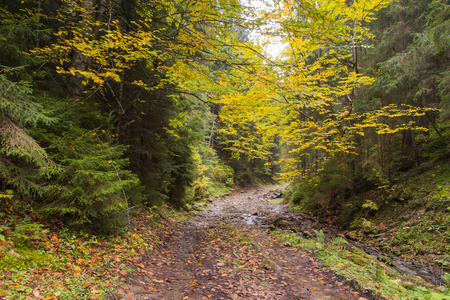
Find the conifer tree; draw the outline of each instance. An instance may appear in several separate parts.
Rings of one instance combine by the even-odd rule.
[[[1,189],[12,187],[17,190],[23,195],[43,194],[44,190],[41,184],[44,178],[48,178],[51,174],[56,172],[57,168],[37,141],[30,136],[27,128],[41,124],[48,125],[54,123],[54,119],[47,116],[41,105],[35,102],[29,84],[22,82],[14,82],[8,79],[7,75],[12,73],[12,69],[4,67],[0,71],[0,180],[2,183]]]

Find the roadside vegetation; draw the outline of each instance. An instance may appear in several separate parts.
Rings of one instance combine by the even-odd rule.
[[[267,1],[266,7],[255,7],[242,1],[108,0],[0,0],[0,201],[0,292],[7,297],[99,297],[118,276],[108,266],[118,267],[137,252],[153,248],[165,217],[156,211],[168,207],[182,212],[192,209],[196,203],[227,194],[239,187],[281,180],[292,184],[288,200],[294,207],[345,228],[349,238],[369,243],[387,253],[418,261],[441,271],[441,285],[445,290],[450,270],[450,162],[450,7],[447,0],[376,0],[354,1],[304,0]],[[274,41],[287,46],[274,58],[266,50]],[[59,276],[64,268],[71,275]]]
[[[275,231],[272,234],[276,236],[289,246],[300,247],[306,251],[314,250],[317,254],[319,260],[323,262],[325,266],[337,274],[342,276],[352,285],[361,291],[372,291],[373,295],[380,299],[400,299],[417,300],[421,299],[442,300],[449,299],[450,283],[448,274],[444,276],[444,280],[437,286],[426,281],[418,276],[408,275],[400,272],[394,267],[372,257],[358,248],[347,246],[347,241],[340,237],[338,237],[326,244],[323,231],[316,231],[316,239],[308,239],[300,238],[294,233]]]
[[[57,219],[46,220],[43,215],[39,214],[30,206],[20,206],[14,198],[8,198],[0,212],[4,218],[0,227],[0,297],[7,300],[20,299],[107,299],[112,297],[111,291],[131,272],[136,272],[136,267],[133,263],[146,253],[154,251],[168,227],[172,226],[171,221],[185,219],[182,213],[169,209],[148,210],[132,217],[131,223],[124,226],[120,232],[105,235],[90,231],[87,227],[67,228]]]
[[[359,189],[351,190],[340,181],[347,170],[345,165],[338,163],[338,167],[329,169],[321,176],[310,181],[305,181],[295,186],[287,197],[295,210],[311,213],[320,219],[327,220],[345,230],[347,237],[375,247],[384,253],[416,262],[441,271],[443,285],[449,273],[450,246],[449,242],[450,234],[449,224],[450,220],[450,170],[447,157],[435,153],[428,158],[424,158],[421,163],[407,171],[397,173],[388,177],[375,176],[370,183],[366,182],[367,186]]]
[[[352,108],[362,113],[370,107],[392,103],[401,103],[419,106],[434,103],[440,107],[440,111],[429,111],[409,119],[416,125],[410,129],[376,135],[372,129],[366,128],[362,134],[353,136],[354,153],[342,153],[320,159],[320,152],[304,151],[307,155],[301,166],[303,171],[301,180],[294,181],[290,192],[286,198],[297,210],[313,214],[320,219],[329,221],[343,229],[347,238],[359,241],[376,248],[389,256],[413,261],[435,270],[441,276],[434,282],[448,293],[450,246],[450,193],[450,126],[448,105],[449,93],[448,39],[441,34],[450,31],[449,6],[439,1],[408,0],[390,2],[387,6],[376,13],[377,19],[368,25],[374,35],[375,44],[360,53],[360,66],[364,74],[372,74],[376,81],[358,90],[358,104]],[[416,130],[421,124],[428,130]]]

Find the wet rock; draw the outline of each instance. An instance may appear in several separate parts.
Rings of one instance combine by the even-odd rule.
[[[292,230],[293,226],[294,227],[290,220],[280,217],[273,221],[271,225],[273,225],[278,228],[280,229],[287,230]]]
[[[417,275],[417,272],[414,270],[412,270],[404,266],[399,263],[394,263],[393,266],[394,266],[398,269],[405,273],[412,275]]]

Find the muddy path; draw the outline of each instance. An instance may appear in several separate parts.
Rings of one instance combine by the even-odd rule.
[[[171,226],[158,248],[136,260],[132,266],[134,270],[118,288],[111,295],[111,299],[312,299],[363,299],[371,298],[356,291],[340,277],[327,270],[321,263],[316,261],[314,253],[286,246],[270,234],[267,225],[290,211],[284,204],[273,204],[273,199],[279,197],[279,189],[265,187],[250,189],[217,199],[197,212],[189,221]]]
[[[360,242],[347,235],[342,229],[332,225],[328,222],[322,221],[304,213],[292,212],[289,207],[284,204],[274,204],[272,200],[278,198],[287,186],[287,185],[274,188],[257,188],[246,191],[242,191],[238,194],[231,197],[226,197],[212,203],[205,211],[200,214],[205,222],[228,222],[243,223],[279,230],[286,230],[294,232],[299,236],[305,238],[315,238],[316,235],[314,230],[322,230],[325,235],[325,243],[329,242],[337,237],[345,238],[348,242],[349,247],[356,247],[369,255],[376,260],[383,261],[401,273],[412,276],[420,276],[420,280],[415,282],[420,284],[424,280],[432,284],[437,284],[442,281],[439,271],[412,261],[408,261],[394,255],[382,252],[378,250],[374,247]]]

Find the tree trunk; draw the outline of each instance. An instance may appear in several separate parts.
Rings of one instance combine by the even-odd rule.
[[[97,24],[101,19],[106,7],[106,0],[80,0],[81,15],[80,28],[77,34],[82,35],[82,37],[90,41],[94,40],[98,38],[99,26],[91,24]],[[91,63],[91,59],[87,57],[79,50],[75,49],[72,57],[71,66],[75,70],[82,71],[86,71]],[[82,76],[77,74],[73,83],[69,88],[71,96],[75,99],[80,99],[83,91]]]

